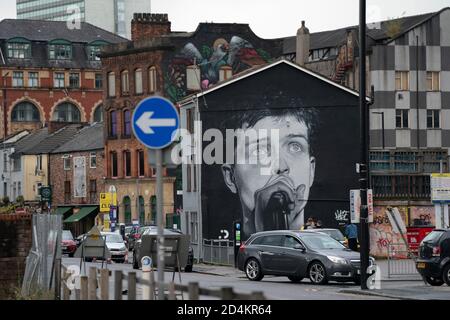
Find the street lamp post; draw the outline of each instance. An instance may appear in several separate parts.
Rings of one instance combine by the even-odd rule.
[[[376,114],[381,115],[382,127],[382,148],[384,151],[385,147],[385,125],[384,112],[373,112],[373,114]]]
[[[360,71],[359,76],[360,88],[359,92],[360,112],[360,139],[361,155],[359,167],[359,171],[360,177],[359,181],[360,185],[361,207],[360,212],[360,235],[361,243],[360,248],[361,290],[368,290],[367,281],[368,277],[367,272],[369,265],[369,238],[368,215],[368,209],[367,200],[369,163],[368,154],[369,137],[368,126],[368,106],[366,100],[366,0],[360,0],[360,8],[359,45]]]

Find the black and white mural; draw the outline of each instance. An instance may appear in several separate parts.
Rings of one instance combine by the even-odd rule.
[[[313,218],[325,227],[336,227],[341,219],[349,210],[349,190],[358,187],[358,177],[355,170],[359,152],[359,112],[357,95],[300,70],[292,65],[284,62],[207,94],[204,99],[199,99],[202,132],[207,135],[214,128],[222,133],[223,141],[213,138],[203,139],[203,155],[224,159],[214,164],[201,166],[202,185],[201,192],[202,206],[203,238],[217,239],[223,230],[232,230],[233,222],[238,220],[242,222],[243,240],[254,232],[282,229],[300,230],[309,218]],[[216,146],[223,144],[223,154],[217,154],[218,148],[211,148],[212,144]]]

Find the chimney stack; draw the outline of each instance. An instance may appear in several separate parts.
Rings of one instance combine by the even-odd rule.
[[[302,25],[300,29],[298,29],[296,39],[296,63],[301,66],[302,66],[306,65],[304,64],[309,61],[310,41],[310,35],[309,30],[310,29],[306,28],[305,21],[301,21]]]
[[[135,13],[132,22],[132,41],[136,41],[154,38],[159,36],[166,35],[171,33],[171,23],[168,19],[168,14],[161,14],[139,13]]]

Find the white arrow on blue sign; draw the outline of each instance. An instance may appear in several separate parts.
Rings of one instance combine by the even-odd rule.
[[[151,149],[162,149],[168,146],[175,141],[177,131],[180,125],[179,115],[174,105],[167,99],[160,97],[151,97],[141,101],[136,108],[133,114],[132,121],[133,132],[134,132],[136,138],[147,147]]]

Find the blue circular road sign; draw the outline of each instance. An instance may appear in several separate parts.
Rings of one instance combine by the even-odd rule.
[[[133,132],[138,140],[150,149],[162,149],[169,146],[176,138],[176,133],[180,125],[180,121],[178,113],[174,105],[167,99],[160,97],[151,97],[141,101],[136,108],[133,114],[132,121]]]

